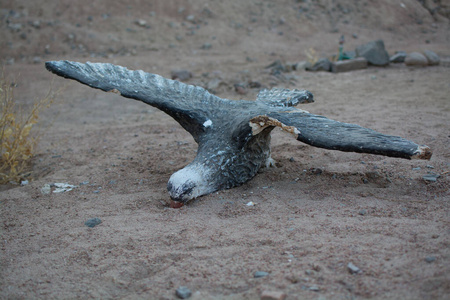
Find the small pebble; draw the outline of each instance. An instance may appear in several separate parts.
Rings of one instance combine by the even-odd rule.
[[[434,182],[438,181],[436,180],[441,176],[439,174],[435,174],[429,173],[431,174],[428,174],[422,177],[425,181]]]
[[[92,228],[98,225],[102,222],[101,219],[97,218],[92,218],[88,220],[84,223],[87,227],[88,227]]]
[[[361,270],[356,266],[352,263],[350,261],[347,266],[350,273],[353,274],[359,273]]]
[[[287,296],[284,292],[276,291],[263,291],[261,295],[261,300],[284,300]]]
[[[185,299],[189,298],[192,294],[191,290],[187,287],[183,286],[180,286],[176,291],[176,296],[180,298],[181,299]]]
[[[256,271],[254,274],[254,278],[259,278],[264,277],[270,274],[268,272],[260,271]]]
[[[431,263],[435,261],[436,259],[436,257],[434,256],[429,256],[425,258],[425,260],[427,263]]]
[[[367,211],[364,209],[363,209],[359,211],[359,214],[363,216],[366,215]]]

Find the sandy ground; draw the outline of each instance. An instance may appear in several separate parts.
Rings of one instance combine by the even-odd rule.
[[[403,1],[406,8],[391,7],[390,2],[342,1],[346,12],[335,7],[332,1],[280,1],[279,5],[268,1],[221,4],[217,1],[157,2],[152,5],[136,0],[126,7],[95,1],[88,7],[62,0],[57,6],[42,0],[33,4],[5,2],[5,10],[13,9],[23,15],[2,19],[2,29],[10,44],[2,48],[6,74],[17,77],[16,99],[25,104],[45,94],[49,88],[65,87],[60,99],[42,115],[45,131],[33,162],[34,177],[27,186],[8,185],[1,187],[0,200],[1,227],[0,278],[0,299],[174,299],[177,287],[186,286],[193,292],[191,299],[259,299],[263,291],[285,292],[289,299],[448,299],[450,292],[450,177],[449,21],[441,15],[432,16],[415,1]],[[237,94],[234,83],[260,82],[264,87],[306,88],[314,94],[316,102],[300,108],[341,121],[359,124],[387,134],[398,135],[431,147],[434,153],[431,161],[414,161],[324,150],[305,145],[278,130],[273,131],[272,154],[277,167],[264,170],[245,185],[199,198],[180,209],[169,209],[166,184],[170,175],[190,162],[197,152],[193,138],[166,114],[144,104],[58,78],[45,70],[43,61],[55,59],[109,62],[166,76],[174,69],[187,69],[195,75],[187,82],[204,86],[218,77],[217,95],[229,99],[254,99],[259,88],[248,88],[246,95]],[[348,48],[381,37],[389,52],[431,49],[444,59],[439,67],[409,68],[402,64],[338,74],[297,71],[273,77],[264,67],[276,60],[304,61],[306,48],[313,47],[320,53],[335,53],[340,34],[346,34]],[[78,186],[71,192],[42,194],[41,187],[59,181]],[[83,224],[90,218],[100,218],[102,223],[91,229]],[[309,17],[297,16],[299,8],[309,5]],[[422,178],[429,173],[441,174],[435,183]],[[6,25],[14,21],[23,25],[19,32]],[[349,262],[361,269],[355,275],[348,271]],[[268,272],[266,277],[254,278],[255,271]],[[134,23],[139,19],[146,20],[146,25]],[[47,25],[51,15],[54,25]],[[256,206],[246,206],[251,200]]]

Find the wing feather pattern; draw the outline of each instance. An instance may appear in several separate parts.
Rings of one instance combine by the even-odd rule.
[[[128,70],[127,68],[106,63],[82,63],[67,61],[51,61],[46,63],[46,68],[50,71],[65,78],[73,79],[88,86],[108,92],[113,92],[118,93],[124,97],[139,100],[145,103],[153,106],[165,112],[171,116],[177,121],[189,132],[193,135],[194,139],[198,142],[200,136],[205,129],[203,125],[204,122],[214,117],[213,108],[218,109],[222,106],[229,105],[231,101],[214,96],[204,89],[200,87],[185,84],[178,81],[167,79],[158,75],[144,72],[140,70],[136,71]]]
[[[386,135],[358,125],[340,122],[321,116],[303,112],[289,111],[291,112],[273,112],[266,115],[257,116],[250,121],[255,135],[264,128],[270,126],[277,126],[293,134],[298,140],[313,146],[328,149],[349,152],[367,153],[409,159],[415,158],[420,159],[430,159],[432,154],[429,146],[419,146],[413,142],[397,136]]]

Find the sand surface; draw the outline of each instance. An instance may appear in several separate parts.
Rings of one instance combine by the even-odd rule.
[[[127,6],[101,1],[31,1],[3,1],[0,58],[6,62],[4,73],[16,79],[16,100],[26,105],[46,94],[50,86],[65,89],[56,103],[41,115],[44,132],[33,162],[33,178],[27,186],[8,184],[0,189],[0,299],[175,299],[175,289],[184,285],[192,291],[191,299],[260,299],[262,291],[285,292],[288,299],[448,299],[450,292],[450,97],[450,26],[444,3],[434,16],[417,1],[366,1],[276,1],[154,1],[128,1]],[[431,161],[394,159],[380,156],[329,151],[302,144],[279,130],[273,130],[272,156],[277,162],[276,167],[261,171],[254,179],[239,187],[198,198],[180,209],[169,209],[166,185],[169,176],[190,162],[197,152],[193,138],[168,116],[148,105],[56,77],[45,70],[44,61],[62,59],[113,63],[170,77],[171,71],[185,68],[194,74],[186,83],[211,87],[218,96],[230,99],[255,99],[259,89],[247,85],[256,81],[263,87],[303,88],[313,92],[316,102],[299,108],[345,122],[355,123],[387,134],[398,135],[433,148]],[[414,69],[401,63],[344,73],[293,71],[274,76],[264,67],[278,59],[286,63],[307,60],[305,51],[313,47],[320,56],[335,54],[341,34],[346,35],[346,50],[376,39],[383,39],[388,52],[433,50],[441,57],[441,65]],[[41,188],[51,183],[67,183],[77,186],[72,191],[44,194]],[[100,218],[102,223],[92,228],[83,225],[90,218]],[[422,177],[430,173],[441,175],[435,182],[425,181]],[[361,269],[356,275],[348,271],[349,262]],[[235,83],[246,87],[244,96],[235,90]],[[266,277],[253,278],[256,271],[268,272]]]

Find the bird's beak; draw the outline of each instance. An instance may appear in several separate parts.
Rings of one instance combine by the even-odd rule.
[[[171,199],[170,202],[169,206],[171,207],[169,208],[174,208],[174,209],[183,207],[184,205],[184,203],[183,202],[175,201]]]

